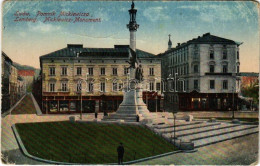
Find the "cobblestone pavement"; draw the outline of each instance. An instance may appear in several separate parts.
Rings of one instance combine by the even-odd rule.
[[[134,165],[168,165],[172,164],[177,165],[249,165],[257,161],[259,153],[258,152],[258,133],[234,139],[218,143],[203,147],[199,148],[197,152],[191,153],[179,153],[159,158],[137,163]]]

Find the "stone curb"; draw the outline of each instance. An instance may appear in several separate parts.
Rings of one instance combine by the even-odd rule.
[[[30,94],[35,108],[36,110],[36,114],[38,115],[42,115],[41,109],[40,108],[34,97],[34,95],[32,93]]]
[[[1,115],[3,119],[6,115],[7,116],[10,112],[11,113],[12,110],[22,101],[27,94],[24,94],[23,98],[22,96],[20,100],[15,103],[15,105],[14,105],[6,112]]]
[[[85,163],[71,163],[63,162],[48,160],[33,156],[34,155],[29,154],[24,145],[22,141],[16,128],[15,124],[13,124],[12,127],[12,129],[14,133],[16,139],[20,148],[24,155],[28,157],[37,161],[39,161],[52,164],[70,165],[82,165]],[[136,160],[125,162],[124,161],[124,165],[127,164],[132,164],[136,163],[153,159],[166,156],[169,155],[178,153],[182,152],[187,153],[191,152],[195,152],[198,150],[193,150],[189,151],[185,150],[176,150],[178,151],[168,152],[166,153],[153,156]],[[117,165],[117,163],[109,163],[107,164],[101,164],[104,165]],[[88,165],[101,165],[99,164],[89,164],[88,162]]]

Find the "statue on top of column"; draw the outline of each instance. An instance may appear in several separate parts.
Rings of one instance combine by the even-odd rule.
[[[138,82],[142,82],[143,80],[143,70],[141,64],[138,64],[136,52],[130,48],[129,49],[129,61],[127,61],[130,65],[129,69],[130,68],[133,68],[135,71],[135,78]]]

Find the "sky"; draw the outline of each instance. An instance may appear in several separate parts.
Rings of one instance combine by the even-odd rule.
[[[129,44],[129,31],[126,27],[129,21],[129,16],[128,11],[131,5],[131,1],[44,1],[6,1],[2,3],[2,50],[14,61],[24,65],[30,65],[39,68],[39,56],[64,48],[69,44],[82,44],[86,47],[106,48],[110,48],[117,44]],[[214,35],[244,43],[240,47],[240,56],[241,72],[259,72],[259,20],[258,16],[259,8],[255,2],[249,1],[244,2],[240,1],[235,2],[222,1],[218,2],[186,1],[135,1],[135,7],[137,10],[137,22],[140,26],[136,33],[137,43],[137,48],[152,53],[157,54],[162,53],[167,50],[168,34],[171,34],[173,46],[175,46],[179,43],[185,42],[209,32]],[[85,19],[94,18],[100,18],[101,22],[54,22],[44,21],[46,16],[38,16],[36,22],[28,21],[17,21],[17,14],[27,13],[27,16],[19,16],[19,18],[35,18],[38,12],[45,13],[54,13],[56,18],[62,12],[89,13],[89,15],[80,17]],[[69,18],[76,19],[72,15],[65,18]]]

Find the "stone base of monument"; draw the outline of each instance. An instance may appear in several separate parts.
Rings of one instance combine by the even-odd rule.
[[[125,88],[124,91],[125,91],[124,94],[123,102],[120,105],[116,113],[113,113],[108,116],[104,117],[103,120],[106,121],[116,121],[123,120],[126,122],[136,122],[138,113],[138,109],[136,99],[136,91],[133,89],[129,89]]]
[[[116,121],[123,120],[126,122],[137,122],[137,114],[139,117],[139,122],[146,123],[145,119],[153,119],[157,118],[157,115],[155,114],[151,114],[146,105],[143,101],[142,96],[142,89],[140,88],[135,88],[128,90],[130,89],[125,88],[124,91],[125,91],[123,101],[116,112],[111,114],[103,119],[105,121]],[[138,87],[138,86],[139,85],[135,86]]]
[[[157,117],[156,114],[151,114],[146,105],[143,101],[142,95],[143,91],[142,92],[141,84],[136,82],[135,80],[130,80],[129,84],[130,86],[124,88],[124,94],[123,101],[120,105],[116,113],[110,114],[108,117],[104,117],[103,121],[114,121],[123,120],[127,122],[137,122],[137,114],[139,117],[139,122],[145,119],[154,119]],[[131,68],[130,69],[130,78],[135,78],[135,69]]]
[[[150,112],[147,107],[147,106],[143,101],[143,95],[142,97],[143,91],[141,87],[140,89],[140,85],[137,85],[136,92],[136,96],[137,106],[139,114],[139,116],[142,116],[144,120],[145,119],[156,119],[157,117],[157,115],[152,113],[150,113]]]

